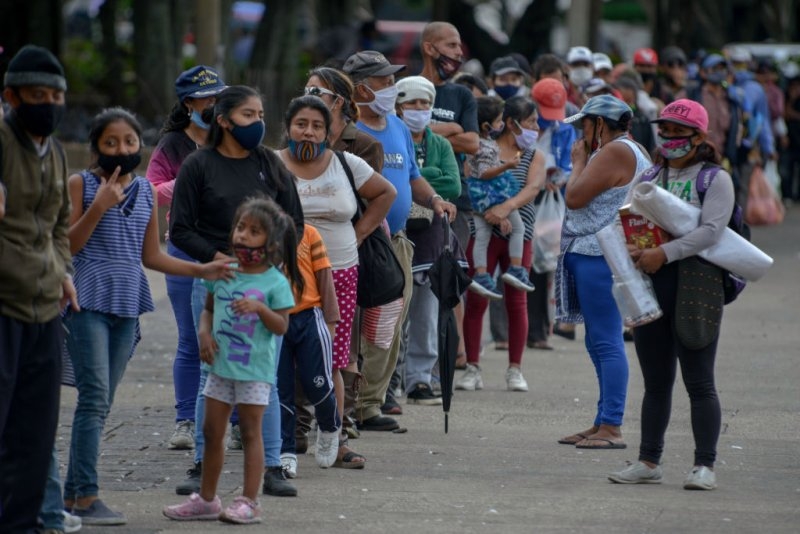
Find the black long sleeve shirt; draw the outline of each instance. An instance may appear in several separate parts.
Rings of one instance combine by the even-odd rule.
[[[230,235],[236,210],[245,199],[260,194],[269,196],[295,221],[299,240],[303,230],[303,213],[293,176],[274,153],[260,146],[247,157],[239,159],[225,157],[213,148],[199,150],[189,155],[183,163],[176,179],[171,208],[169,237],[174,245],[199,262],[211,262],[217,252],[230,253]]]

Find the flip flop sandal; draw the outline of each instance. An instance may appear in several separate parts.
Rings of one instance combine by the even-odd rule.
[[[362,455],[352,451],[349,451],[343,455],[341,459],[337,459],[334,463],[332,467],[336,468],[351,469],[363,469],[366,464],[366,458]],[[358,459],[363,459],[359,461],[355,461]]]
[[[559,444],[571,445],[575,445],[581,441],[589,437],[580,433],[575,434],[558,440]],[[572,439],[577,438],[579,439]]]
[[[626,449],[627,447],[626,443],[615,442],[611,440],[602,438],[587,438],[587,441],[592,442],[601,442],[605,444],[601,445],[577,445],[576,443],[576,448],[583,449],[598,449],[602,450],[611,449]]]

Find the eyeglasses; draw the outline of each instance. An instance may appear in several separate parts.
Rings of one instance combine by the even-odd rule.
[[[315,86],[309,86],[304,88],[304,95],[310,95],[320,97],[323,95],[328,95],[333,97],[337,97],[338,95],[332,91],[321,87]]]

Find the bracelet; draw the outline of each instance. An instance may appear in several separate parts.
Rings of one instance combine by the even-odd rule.
[[[443,200],[444,200],[442,196],[438,194],[435,194],[431,196],[429,201],[428,204],[429,208],[431,208],[433,207],[433,203],[436,199]]]

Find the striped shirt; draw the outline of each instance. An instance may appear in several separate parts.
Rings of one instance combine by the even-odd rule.
[[[103,215],[85,245],[73,258],[75,271],[74,282],[81,308],[126,317],[137,317],[143,313],[155,310],[153,301],[141,261],[145,232],[150,220],[155,202],[150,184],[146,178],[136,175],[124,191],[126,199],[111,208]],[[100,185],[100,177],[86,170],[81,172],[83,180],[83,213],[89,209]]]

